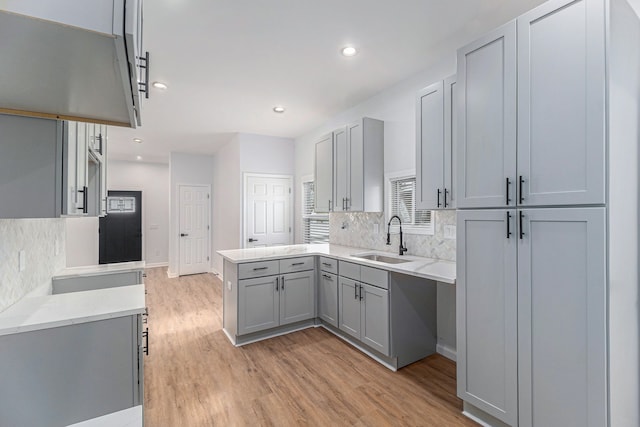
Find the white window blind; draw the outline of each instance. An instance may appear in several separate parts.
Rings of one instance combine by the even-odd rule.
[[[416,177],[407,177],[409,178],[391,179],[390,182],[391,216],[397,215],[401,218],[403,227],[405,224],[416,228],[421,228],[430,229],[433,227],[432,220],[432,211],[428,210],[415,209]]]
[[[314,181],[305,181],[303,185],[303,243],[323,243],[329,241],[329,218],[327,214],[316,214],[314,211],[315,206],[314,205]]]

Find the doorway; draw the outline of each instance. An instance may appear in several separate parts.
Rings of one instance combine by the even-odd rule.
[[[107,204],[107,215],[99,219],[99,264],[135,261],[142,261],[142,191],[108,191]]]
[[[293,243],[292,224],[293,216],[292,209],[293,205],[292,196],[293,177],[289,176],[254,174],[245,174],[244,199],[244,219],[243,248],[289,245]]]
[[[180,204],[179,209],[179,261],[179,276],[209,272],[210,266],[210,186],[200,185],[179,185]]]

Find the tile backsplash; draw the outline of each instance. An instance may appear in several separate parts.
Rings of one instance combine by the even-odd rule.
[[[0,219],[0,312],[18,301],[26,295],[38,289],[50,288],[51,276],[57,271],[64,268],[66,264],[65,245],[65,219]],[[24,251],[24,271],[20,271],[20,251]]]
[[[391,245],[386,245],[386,237],[387,223],[383,213],[331,213],[330,218],[330,243],[335,244],[391,252],[397,252],[399,244],[399,234],[391,234]],[[456,238],[445,238],[445,228],[456,227],[456,211],[446,211],[434,211],[435,229],[434,235],[428,235],[404,234],[405,245],[408,249],[407,254],[445,260],[456,261]],[[378,229],[376,233],[376,223]]]

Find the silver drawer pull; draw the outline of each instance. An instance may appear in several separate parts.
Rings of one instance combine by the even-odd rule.
[[[333,280],[331,276],[325,274],[321,275],[328,280]]]
[[[265,270],[269,268],[267,267],[257,267],[252,269],[254,270],[252,271],[256,271]]]
[[[330,267],[334,266],[330,263],[323,262],[322,265],[329,267]]]
[[[295,266],[303,265],[306,263],[302,262],[297,262],[299,263],[293,263],[290,265]]]

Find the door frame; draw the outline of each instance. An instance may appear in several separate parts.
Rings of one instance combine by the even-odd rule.
[[[243,172],[242,199],[241,201],[242,207],[241,241],[240,248],[246,248],[247,238],[247,229],[246,224],[247,216],[247,187],[249,178],[266,178],[289,179],[289,186],[290,190],[289,195],[290,235],[289,243],[293,244],[295,241],[293,234],[295,222],[294,217],[294,208],[295,198],[293,189],[294,187],[294,175],[273,174],[259,173]]]
[[[212,201],[211,184],[195,184],[179,183],[176,185],[177,193],[177,215],[176,230],[177,232],[174,238],[176,242],[177,262],[177,277],[181,277],[181,259],[180,236],[179,237],[181,220],[181,203],[180,196],[182,187],[204,187],[207,189],[209,197],[208,210],[208,234],[207,232],[208,243],[207,250],[208,248],[209,266],[208,272],[212,272],[212,264],[213,260],[212,253]]]

